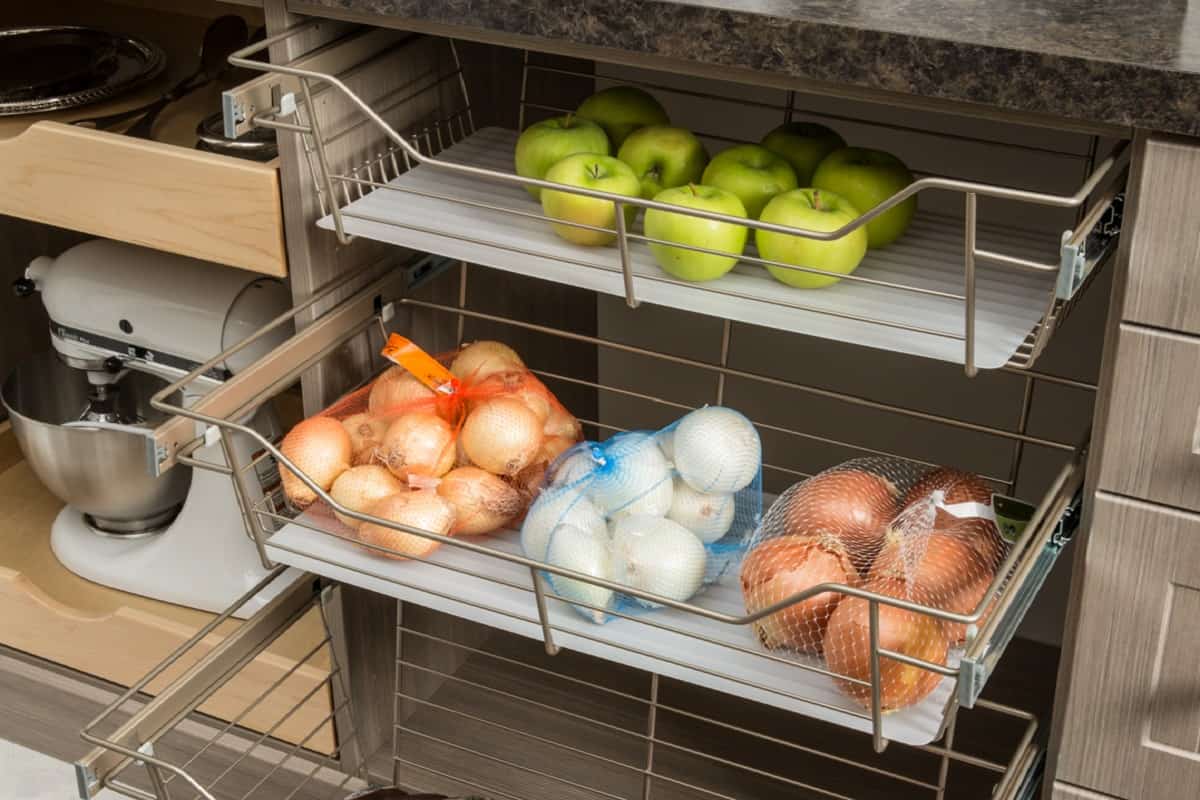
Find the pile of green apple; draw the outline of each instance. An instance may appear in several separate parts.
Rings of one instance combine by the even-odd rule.
[[[648,93],[635,87],[619,86],[603,90],[586,99],[573,114],[534,123],[520,135],[514,156],[518,176],[708,212],[819,232],[836,231],[912,183],[913,175],[898,158],[880,150],[849,147],[838,133],[818,123],[788,122],[769,132],[759,144],[735,145],[711,158],[694,134],[671,124],[664,108]],[[711,281],[729,272],[742,256],[749,231],[744,225],[654,208],[646,210],[644,228],[653,257],[668,274],[689,281]],[[755,229],[755,244],[763,260],[843,274],[853,273],[869,249],[885,247],[904,235],[917,209],[915,194],[867,223],[837,238],[825,241],[779,232]],[[616,205],[612,200],[553,189],[527,186],[561,238],[580,245],[605,246],[616,240]],[[766,270],[782,283],[801,288],[820,288],[840,281],[839,277],[768,265]],[[631,226],[639,207],[623,204],[625,228]]]

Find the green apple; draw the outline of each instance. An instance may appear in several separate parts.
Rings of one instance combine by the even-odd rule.
[[[545,120],[529,126],[519,137],[515,150],[515,169],[518,176],[542,179],[552,165],[570,155],[578,153],[609,155],[611,151],[607,136],[599,125],[591,121],[569,114],[563,117]],[[536,199],[540,197],[540,187],[526,186],[527,191]]]
[[[812,187],[828,190],[841,195],[862,212],[867,212],[914,181],[913,175],[897,157],[882,151],[863,148],[843,148],[828,155],[819,165],[812,179]],[[870,248],[883,247],[899,238],[909,226],[917,209],[917,197],[914,195],[865,225]]]
[[[642,197],[654,198],[663,190],[698,182],[709,158],[701,142],[690,132],[681,128],[657,125],[637,129],[626,138],[617,155],[619,159],[632,167],[642,182]]]
[[[664,109],[653,96],[641,89],[630,86],[617,86],[602,90],[590,96],[579,106],[576,113],[580,116],[598,123],[606,132],[614,149],[619,149],[631,132],[644,126],[669,124],[669,119]]]
[[[824,241],[799,236],[762,230],[755,230],[755,240],[760,256],[767,260],[846,274],[852,273],[860,264],[868,248],[868,235],[862,226],[837,239]],[[805,187],[778,195],[768,203],[760,217],[761,221],[821,232],[836,230],[860,216],[857,209],[836,193]],[[821,288],[838,282],[840,278],[767,265],[768,271],[781,282],[799,288]]]
[[[650,242],[649,248],[657,263],[669,274],[688,281],[709,281],[726,274],[738,261],[746,242],[747,230],[745,226],[652,208],[645,211],[644,232],[649,237],[691,246],[731,253],[730,257],[683,248]],[[745,208],[736,195],[723,189],[701,185],[688,185],[664,190],[653,198],[657,202],[746,218]]]
[[[603,155],[581,153],[568,156],[550,167],[545,176],[547,181],[636,198],[640,196],[641,184],[632,168],[614,157]],[[546,188],[540,196],[543,210],[550,218],[615,230],[615,205],[614,201]],[[612,243],[616,237],[614,233],[555,223],[553,227],[557,235],[566,240],[581,245],[600,246]],[[636,206],[625,205],[624,209],[626,226],[631,225],[637,210]]]
[[[792,167],[796,174],[798,185],[803,186],[811,185],[812,176],[819,163],[831,152],[846,147],[846,143],[839,134],[826,126],[810,122],[788,122],[770,131],[761,141],[762,146],[785,159]]]
[[[720,188],[737,195],[743,204],[749,217],[757,219],[767,202],[777,194],[798,188],[795,173],[785,160],[759,145],[748,144],[730,147],[715,156],[704,171],[702,179],[703,184]]]

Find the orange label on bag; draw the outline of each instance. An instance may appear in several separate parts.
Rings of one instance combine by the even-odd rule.
[[[411,373],[426,386],[442,394],[453,394],[457,387],[457,381],[448,369],[410,340],[393,332],[381,351],[381,355],[404,368]]]

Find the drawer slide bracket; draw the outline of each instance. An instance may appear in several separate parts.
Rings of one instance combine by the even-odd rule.
[[[1000,659],[1053,568],[1059,556],[1078,528],[1083,491],[1077,489],[1046,541],[991,637],[986,648],[980,654],[964,656],[960,664],[959,703],[965,708],[973,708],[994,668]]]

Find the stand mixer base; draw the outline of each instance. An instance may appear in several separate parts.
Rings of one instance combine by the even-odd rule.
[[[209,529],[201,542],[170,527],[150,537],[117,537],[100,535],[87,524],[82,513],[67,505],[56,517],[51,529],[51,547],[56,557],[68,570],[85,579],[120,590],[167,602],[212,612],[222,612],[266,575],[251,544],[240,529],[225,534]],[[297,571],[290,569],[270,586],[241,607],[234,616],[245,618],[256,612],[295,577]],[[222,538],[225,546],[217,546]]]

